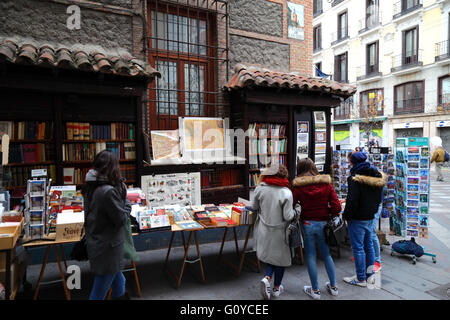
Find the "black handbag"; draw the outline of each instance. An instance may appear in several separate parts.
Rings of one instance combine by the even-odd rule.
[[[75,244],[71,252],[70,257],[73,260],[81,261],[85,261],[88,260],[88,254],[86,244],[86,236],[84,235],[81,240],[76,243]]]
[[[344,242],[347,234],[347,229],[343,219],[340,215],[333,218],[330,218],[325,226],[324,230],[325,236],[325,240],[328,246],[332,247],[336,247],[340,245],[340,243]]]
[[[291,221],[287,229],[288,229],[288,237],[289,247],[293,249],[299,247],[303,247],[303,240],[300,222],[300,219],[299,219],[301,211],[301,207],[298,205],[296,205],[295,210],[295,215],[294,217]]]

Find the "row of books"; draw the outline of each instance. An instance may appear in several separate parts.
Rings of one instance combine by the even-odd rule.
[[[135,182],[137,181],[136,170],[136,166],[131,164],[121,164],[120,167],[121,172],[122,176],[126,180],[125,183],[131,182]]]
[[[86,175],[90,168],[83,168],[67,167],[63,169],[63,181],[65,185],[71,185],[75,184],[77,185],[84,184]],[[129,181],[133,182],[136,181],[136,165],[121,165],[120,168],[122,177],[126,179],[126,182]]]
[[[99,142],[97,143],[78,143],[64,144],[62,145],[63,153],[63,161],[72,161],[93,160],[96,154],[105,149],[113,152],[122,160],[129,160],[136,159],[135,142]]]
[[[127,139],[135,139],[135,131],[134,124],[130,123],[113,123],[105,125],[94,125],[89,123],[67,122],[66,125],[66,134],[65,139],[70,140],[104,140]]]
[[[11,144],[9,152],[9,163],[28,163],[50,161],[54,161],[54,148],[51,144],[35,143],[33,144]]]
[[[227,169],[223,170],[217,170],[210,172],[201,172],[201,188],[215,187],[235,185],[240,184],[240,170],[236,169]]]
[[[275,137],[286,136],[286,125],[277,124],[265,123],[250,123],[248,128],[249,136],[264,136]]]
[[[258,183],[260,178],[260,174],[256,173],[250,173],[249,176],[249,186],[252,187],[256,186]]]
[[[53,135],[53,122],[47,121],[48,122],[28,121],[15,122],[9,121],[7,124],[8,130],[10,134],[10,139],[14,140],[33,139],[52,139]]]
[[[48,177],[52,179],[52,181],[56,181],[56,169],[55,165],[48,165],[44,166],[40,165],[34,166],[28,166],[20,167],[22,166],[12,167],[4,167],[5,172],[3,178],[4,176],[4,182],[7,186],[11,187],[24,186],[27,184],[28,179],[31,179],[31,170],[38,169],[47,169]]]
[[[286,166],[287,164],[287,155],[271,156],[257,155],[259,156],[250,156],[249,159],[249,168],[252,169],[266,168],[271,166],[272,163],[276,163],[277,162]]]
[[[269,153],[273,154],[286,153],[287,151],[287,139],[275,140],[260,139],[256,140],[257,139],[251,139],[249,142],[249,154],[265,154]]]

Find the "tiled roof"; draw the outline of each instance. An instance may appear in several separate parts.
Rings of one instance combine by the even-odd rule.
[[[295,73],[287,73],[272,71],[258,66],[239,64],[237,64],[234,69],[235,73],[224,88],[228,90],[237,90],[246,87],[284,88],[291,89],[314,91],[334,94],[342,96],[352,96],[356,91],[356,87],[351,85],[318,77],[313,77],[305,74]]]
[[[106,56],[105,54],[98,52],[87,53],[79,50],[72,50],[62,47],[57,49],[49,45],[45,45],[38,47],[32,44],[26,43],[19,44],[11,40],[6,40],[0,43],[0,63],[8,62],[18,64],[43,66],[57,68],[75,69],[83,71],[97,72],[129,76],[146,77],[148,78],[161,77],[160,73],[145,62],[126,55],[116,56]]]

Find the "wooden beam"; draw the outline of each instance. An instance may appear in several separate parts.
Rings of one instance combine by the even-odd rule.
[[[277,93],[261,91],[246,91],[245,100],[247,103],[262,104],[290,105],[304,106],[319,107],[327,107],[331,108],[339,106],[341,102],[339,98],[333,98],[330,96],[321,96],[317,93],[318,94],[308,94],[298,95],[295,93],[291,93],[283,92]]]

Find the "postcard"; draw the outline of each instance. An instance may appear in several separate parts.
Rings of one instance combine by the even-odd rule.
[[[315,150],[316,154],[322,154],[326,153],[326,143],[317,143],[315,146]]]
[[[429,161],[430,160],[421,158],[420,161],[420,168],[423,169],[429,168]]]
[[[419,200],[419,194],[417,193],[412,193],[408,192],[407,195],[407,199],[410,200]]]
[[[419,207],[419,201],[415,200],[407,200],[407,206],[410,207]]]
[[[31,196],[45,196],[45,180],[29,180],[28,182],[29,192]]]
[[[428,184],[426,183],[421,182],[419,185],[419,191],[422,192],[427,192],[428,190]]]
[[[428,170],[420,170],[420,180],[428,180],[429,173]]]
[[[418,147],[408,147],[408,153],[411,154],[419,154],[420,150],[420,148]]]
[[[419,182],[419,178],[413,177],[408,177],[407,182],[408,180],[408,184],[418,184]]]
[[[428,157],[429,155],[429,148],[427,147],[422,147],[421,150],[421,156],[424,157]]]
[[[36,211],[45,209],[44,208],[45,202],[43,196],[33,196],[32,195],[30,203],[31,201],[30,209]]]
[[[412,215],[408,214],[407,216],[407,220],[409,221],[413,221],[417,223],[418,223],[419,219],[419,216],[417,215]]]
[[[419,176],[419,170],[408,170],[408,176]]]
[[[429,225],[429,217],[426,215],[423,215],[419,216],[419,225],[422,227],[428,227]]]
[[[396,161],[400,163],[403,163],[405,161],[403,152],[401,151],[397,151],[396,154]]]
[[[428,207],[424,206],[421,206],[420,209],[420,214],[428,214]]]
[[[419,169],[419,162],[408,162],[408,165],[407,163],[408,168],[415,169]]]
[[[425,203],[429,202],[428,201],[428,194],[420,194],[420,202]]]
[[[326,142],[326,132],[315,132],[315,142],[318,143],[322,143]]]
[[[412,215],[416,215],[419,214],[419,209],[416,207],[408,207],[407,209],[407,213]]]
[[[423,238],[428,239],[428,228],[420,227],[419,228],[419,238]]]
[[[408,155],[408,159],[407,157],[408,162],[411,161],[420,161],[420,156],[419,154],[415,155],[416,154],[412,155]]]
[[[406,234],[407,236],[418,237],[418,230],[405,230],[407,231]]]
[[[419,190],[419,186],[417,185],[410,185],[410,183],[407,187],[407,191],[412,192],[418,192]]]

